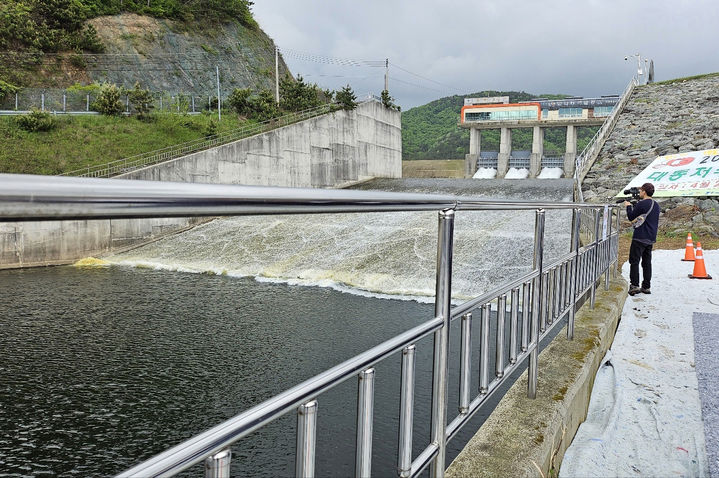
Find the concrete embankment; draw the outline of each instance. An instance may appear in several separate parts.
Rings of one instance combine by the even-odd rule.
[[[120,178],[165,181],[303,187],[337,187],[371,177],[401,178],[401,125],[399,112],[387,109],[374,100],[360,104],[354,111],[338,111],[215,148],[125,174]],[[201,218],[173,218],[165,219],[69,221],[56,221],[37,223],[0,223],[0,269],[72,263],[82,257],[101,254],[141,244],[184,229],[205,220]]]
[[[562,331],[540,355],[537,399],[527,399],[527,371],[522,375],[502,399],[491,415],[447,470],[447,477],[501,477],[550,476],[550,470],[558,470],[563,456],[581,422],[585,419],[595,375],[601,361],[612,342],[627,294],[628,287],[624,279],[618,277],[610,283],[609,291],[605,291],[603,285],[597,290],[597,299],[594,310],[586,303],[576,315],[574,340],[566,340]]]

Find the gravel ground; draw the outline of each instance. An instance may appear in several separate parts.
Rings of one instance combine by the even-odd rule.
[[[719,356],[716,352],[716,348],[719,343],[719,314],[701,313],[694,312],[693,317],[696,367],[704,426],[706,447],[710,476],[715,478],[719,478]]]

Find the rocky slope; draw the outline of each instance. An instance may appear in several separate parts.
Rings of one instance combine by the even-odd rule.
[[[222,91],[228,92],[235,88],[249,87],[255,89],[274,87],[274,43],[261,29],[255,30],[234,22],[214,26],[192,25],[165,19],[159,19],[133,14],[100,17],[90,20],[106,48],[105,55],[89,56],[88,61],[88,75],[94,81],[106,80],[121,85],[132,86],[136,80],[145,88],[155,91],[193,92],[199,95],[206,95],[216,89],[216,66],[219,66]],[[284,75],[289,70],[281,59],[280,64],[280,76]]]
[[[583,184],[583,193],[586,200],[592,202],[613,201],[613,197],[658,156],[685,152],[719,148],[719,73],[698,78],[641,86],[636,88]],[[661,230],[669,233],[684,234],[688,231],[719,236],[719,202],[717,197],[705,198],[662,198],[658,200],[664,211],[660,223]]]
[[[259,28],[248,28],[235,21],[219,24],[198,22],[184,22],[126,13],[118,15],[97,17],[85,22],[94,27],[105,49],[103,54],[86,54],[79,56],[68,53],[47,56],[25,76],[19,84],[28,87],[66,87],[77,83],[84,84],[107,81],[130,88],[137,82],[146,89],[171,93],[194,94],[201,97],[216,95],[216,67],[219,67],[221,86],[224,97],[235,88],[274,89],[275,62],[273,41]],[[280,56],[279,69],[281,77],[290,71]]]

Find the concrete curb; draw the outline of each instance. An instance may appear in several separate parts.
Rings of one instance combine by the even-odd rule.
[[[576,315],[574,341],[565,340],[562,331],[540,355],[538,391],[536,400],[527,399],[527,373],[526,370],[503,398],[495,410],[446,471],[448,478],[513,476],[517,477],[556,476],[564,453],[586,415],[594,379],[602,358],[611,346],[627,295],[628,283],[619,276],[611,282],[609,291],[604,290],[603,284],[598,288],[595,307],[592,311],[587,302]]]

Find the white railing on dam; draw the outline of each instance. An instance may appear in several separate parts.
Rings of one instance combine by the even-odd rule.
[[[606,140],[616,124],[622,111],[626,105],[634,89],[639,83],[638,77],[634,76],[627,85],[615,107],[599,129],[584,149],[577,158],[576,161],[574,176],[578,191],[577,192],[579,200],[582,201],[581,183],[597,158]]]
[[[537,393],[539,342],[567,319],[567,337],[573,338],[575,312],[588,294],[593,307],[596,284],[603,273],[608,288],[609,272],[617,266],[618,232],[611,217],[617,205],[592,205],[577,203],[517,201],[491,201],[458,196],[368,191],[301,189],[14,175],[0,174],[0,222],[133,218],[291,214],[316,214],[344,212],[438,211],[438,234],[434,316],[417,326],[351,358],[118,475],[122,477],[170,476],[204,461],[205,477],[229,476],[233,443],[290,411],[297,413],[296,476],[314,476],[317,416],[323,393],[354,376],[358,381],[355,475],[369,477],[371,470],[375,375],[374,365],[393,356],[401,361],[400,398],[397,472],[401,477],[416,476],[429,467],[431,477],[444,476],[447,444],[513,373],[528,361],[528,396],[533,399]],[[535,211],[532,270],[509,278],[493,290],[459,304],[452,305],[452,280],[455,216],[468,211]],[[418,340],[431,334],[434,338],[431,419],[431,436],[419,454],[412,455],[415,384],[415,352]],[[571,251],[548,264],[544,264],[545,214],[549,210],[572,211]],[[449,331],[453,324],[461,329],[461,349],[459,362],[450,364]],[[450,404],[447,391],[450,366],[460,374],[459,403]],[[471,328],[476,322],[480,329],[479,344],[472,341]],[[472,370],[471,351],[480,352],[479,368]],[[470,389],[472,374],[479,375],[479,389]],[[591,233],[583,245],[579,242],[582,228]],[[591,217],[591,224],[582,224],[582,216]],[[450,405],[456,405],[458,412],[450,415]],[[496,353],[489,357],[492,343]],[[396,470],[382,470],[385,475]]]

